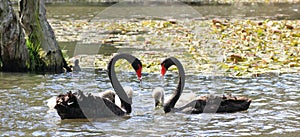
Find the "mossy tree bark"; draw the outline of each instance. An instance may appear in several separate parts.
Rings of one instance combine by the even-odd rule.
[[[20,0],[20,19],[26,34],[28,38],[26,42],[28,47],[31,63],[31,70],[41,72],[60,73],[64,71],[63,67],[67,67],[66,61],[64,59],[60,48],[57,42],[53,31],[46,18],[46,11],[45,4],[44,0]]]
[[[23,72],[27,71],[27,70],[29,63],[28,49],[27,49],[25,41],[25,35],[17,18],[15,14],[12,6],[10,1],[8,0],[2,0],[0,3],[0,68],[4,71],[19,72]]]

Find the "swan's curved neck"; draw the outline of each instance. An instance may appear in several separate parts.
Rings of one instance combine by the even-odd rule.
[[[177,68],[179,72],[179,81],[176,89],[173,95],[172,95],[170,100],[168,100],[164,106],[164,111],[166,112],[170,112],[172,107],[173,108],[174,108],[176,103],[178,100],[180,96],[181,95],[184,88],[185,80],[185,74],[184,69],[181,63],[175,58],[171,58],[171,59],[174,63],[174,64]]]
[[[111,59],[111,60],[108,65],[108,75],[111,82],[112,86],[114,89],[116,93],[119,97],[121,101],[121,103],[124,107],[127,112],[127,113],[131,113],[131,106],[132,102],[128,97],[122,86],[118,80],[116,76],[115,70],[114,67],[116,62],[120,59],[126,59],[128,62],[133,63],[136,58],[133,56],[129,54],[119,54],[115,56]]]

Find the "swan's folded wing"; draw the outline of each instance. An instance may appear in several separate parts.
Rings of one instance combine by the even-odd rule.
[[[222,97],[223,99],[220,106],[218,111],[221,112],[227,112],[229,113],[234,112],[243,111],[248,109],[250,105],[252,100],[244,97],[233,97],[229,96],[225,97],[224,96]]]
[[[67,119],[88,118],[100,118],[117,116],[121,116],[125,115],[125,112],[123,111],[117,106],[112,102],[106,99],[99,96],[95,96],[91,94],[86,95],[81,91],[79,91],[77,95],[72,93],[70,94],[62,95],[58,96],[58,101],[55,107],[61,119]]]
[[[244,97],[240,97],[222,96],[224,97],[216,96],[199,96],[201,97],[196,97],[198,98],[194,100],[182,107],[176,110],[186,113],[194,114],[205,113],[229,113],[247,110],[249,107],[251,103],[251,99],[249,99]]]

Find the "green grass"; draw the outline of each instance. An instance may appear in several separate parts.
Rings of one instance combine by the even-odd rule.
[[[45,54],[41,48],[41,43],[36,40],[34,41],[32,37],[31,37],[27,39],[26,38],[26,43],[29,53],[30,62],[26,64],[29,70],[32,71],[39,72],[43,71],[43,67],[44,68],[46,64],[43,58],[44,58]]]

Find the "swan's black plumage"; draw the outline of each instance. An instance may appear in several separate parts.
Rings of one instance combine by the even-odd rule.
[[[69,92],[66,94],[57,96],[55,108],[59,116],[63,119],[91,118],[99,118],[115,116],[123,116],[127,114],[130,114],[132,110],[131,105],[131,101],[128,97],[118,80],[115,73],[114,66],[117,60],[124,59],[131,63],[132,66],[135,70],[139,79],[141,79],[142,63],[135,57],[129,54],[121,53],[113,57],[108,64],[108,75],[112,85],[116,93],[119,97],[121,101],[121,108],[113,102],[107,98],[99,96],[95,96],[91,94],[84,94],[81,90],[76,93]],[[125,110],[121,109],[124,108]]]
[[[62,119],[67,119],[82,118],[86,118],[81,109],[77,101],[76,94],[73,94],[71,91],[64,95],[58,95],[56,99],[56,104],[54,108],[56,109],[58,114],[61,118]]]
[[[179,60],[173,57],[172,57],[165,59],[161,64],[161,72],[162,76],[165,74],[169,67],[173,66],[174,65],[178,68],[179,74],[179,81],[176,89],[169,100],[163,105],[165,113],[167,113],[173,111],[177,111],[181,112],[194,114],[205,113],[230,113],[239,111],[243,111],[248,109],[251,103],[251,99],[250,99],[243,97],[221,96],[223,97],[217,96],[202,96],[195,99],[183,106],[179,108],[175,108],[175,105],[179,98],[182,93],[182,91],[184,87],[185,78],[184,69],[182,65]],[[155,105],[160,104],[159,102],[156,102],[160,99],[156,99],[155,101]]]
[[[70,119],[91,118],[100,118],[114,116],[122,116],[126,114],[126,112],[125,112],[114,103],[107,99],[108,98],[103,98],[99,96],[94,96],[90,94],[85,95],[82,91],[79,90],[78,93],[72,93],[71,91],[69,92],[65,95],[60,95],[57,97],[55,109],[56,109],[58,114],[61,118],[62,119]],[[107,110],[108,107],[111,110]]]

